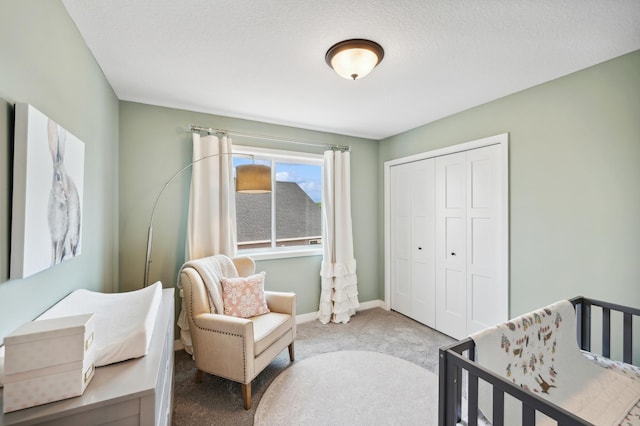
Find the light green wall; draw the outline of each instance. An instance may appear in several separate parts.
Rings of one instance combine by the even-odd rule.
[[[380,169],[384,161],[505,132],[510,135],[510,313],[518,315],[560,299],[580,295],[638,307],[640,300],[640,50],[630,54],[423,126],[380,142]],[[384,178],[380,170],[379,183]],[[384,228],[380,221],[379,232]]]
[[[0,102],[0,187],[2,204],[0,217],[0,339],[22,323],[32,319],[74,289],[83,288],[99,291],[114,291],[118,266],[116,254],[118,242],[117,224],[118,200],[117,188],[118,122],[118,101],[62,4],[58,0],[0,1],[0,97],[5,100]],[[85,143],[84,206],[82,255],[23,280],[8,280],[9,270],[12,159],[13,147],[13,105],[17,102],[30,103],[63,126]]]
[[[174,173],[191,160],[191,135],[185,132],[185,126],[190,124],[327,144],[352,145],[352,207],[355,256],[357,260],[360,302],[381,299],[382,282],[376,272],[380,261],[377,248],[379,244],[377,231],[378,213],[378,191],[374,185],[377,179],[378,148],[375,141],[193,112],[128,102],[120,102],[120,280],[123,291],[141,288],[143,280],[148,222],[154,200],[164,184]],[[184,261],[184,253],[190,169],[169,187],[162,197],[154,219],[153,259],[149,282],[160,280],[165,287],[175,285],[178,269]],[[267,272],[266,288],[275,290],[297,292],[297,312],[301,314],[317,311],[320,285],[319,273],[321,256],[258,261],[257,268]],[[321,153],[323,149],[303,146],[236,137],[232,138],[236,144]]]

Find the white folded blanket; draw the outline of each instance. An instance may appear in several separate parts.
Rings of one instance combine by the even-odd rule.
[[[180,339],[187,353],[193,354],[192,342],[188,319],[186,315],[185,301],[182,292],[182,285],[180,281],[182,269],[189,268],[195,269],[202,278],[207,289],[211,311],[213,313],[224,313],[221,279],[238,277],[238,273],[232,260],[225,255],[218,255],[192,260],[187,262],[183,265],[178,273],[178,286],[180,290],[181,304],[181,309],[178,317],[177,324],[180,329]]]
[[[216,255],[186,262],[181,268],[178,277],[180,277],[180,272],[186,268],[192,268],[196,270],[202,278],[207,289],[211,308],[211,312],[220,314],[224,313],[221,282],[222,278],[235,278],[239,276],[232,260],[228,257],[224,255]],[[182,288],[179,281],[178,287]]]
[[[476,344],[478,363],[510,380],[514,383],[566,409],[576,415],[594,424],[601,425],[618,425],[640,398],[640,382],[614,370],[604,368],[585,358],[577,345],[575,311],[571,303],[567,301],[561,301],[545,308],[520,316],[505,323],[482,331],[471,336]],[[521,405],[509,397],[505,397],[505,425],[521,425]],[[490,392],[480,390],[480,409],[492,420]],[[536,424],[544,424],[549,418],[538,413]]]
[[[94,313],[95,328],[96,362],[96,367],[143,356],[147,354],[156,319],[162,298],[162,286],[159,281],[144,289],[123,293],[100,293],[82,289],[74,291],[40,316],[35,320],[41,320],[88,313]]]

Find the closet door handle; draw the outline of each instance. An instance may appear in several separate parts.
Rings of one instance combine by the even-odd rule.
[[[422,250],[422,247],[418,247],[418,250]]]

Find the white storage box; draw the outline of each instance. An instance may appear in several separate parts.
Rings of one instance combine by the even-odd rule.
[[[95,369],[95,350],[92,346],[85,359],[16,374],[4,376],[4,404],[3,411],[6,413],[64,399],[82,395],[94,375]]]
[[[85,355],[93,345],[94,337],[94,328],[93,314],[85,314],[45,320],[40,320],[26,323],[4,338],[5,348],[5,375],[14,374],[67,363],[84,359]]]
[[[95,365],[94,327],[93,314],[81,315],[36,321],[24,324],[4,339],[5,347],[4,405],[3,409],[5,413],[46,403],[81,395],[93,376]]]

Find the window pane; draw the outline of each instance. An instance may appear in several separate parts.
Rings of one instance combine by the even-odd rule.
[[[304,246],[321,244],[322,219],[321,215],[322,183],[322,167],[319,163],[309,164],[303,160],[299,163],[269,159],[269,155],[261,154],[261,159],[255,157],[255,163],[270,165],[274,171],[275,180],[272,193],[258,194],[236,193],[236,211],[238,250],[291,246]],[[253,163],[251,158],[236,156],[233,162],[235,166]]]
[[[276,184],[275,188],[276,208],[276,246],[282,246],[318,244],[321,238],[321,167],[317,165],[286,163],[277,162],[276,167]]]
[[[236,192],[236,211],[237,231],[238,249],[271,247],[271,193],[265,193],[261,194],[241,193]]]
[[[237,231],[238,249],[271,247],[272,231],[272,219],[271,215],[272,209],[272,193],[267,193],[257,194],[236,192],[236,213]],[[235,176],[235,167],[239,165],[252,164],[251,158],[244,158],[234,157],[234,178]],[[271,165],[271,161],[260,160],[256,159],[254,163],[258,164]]]

